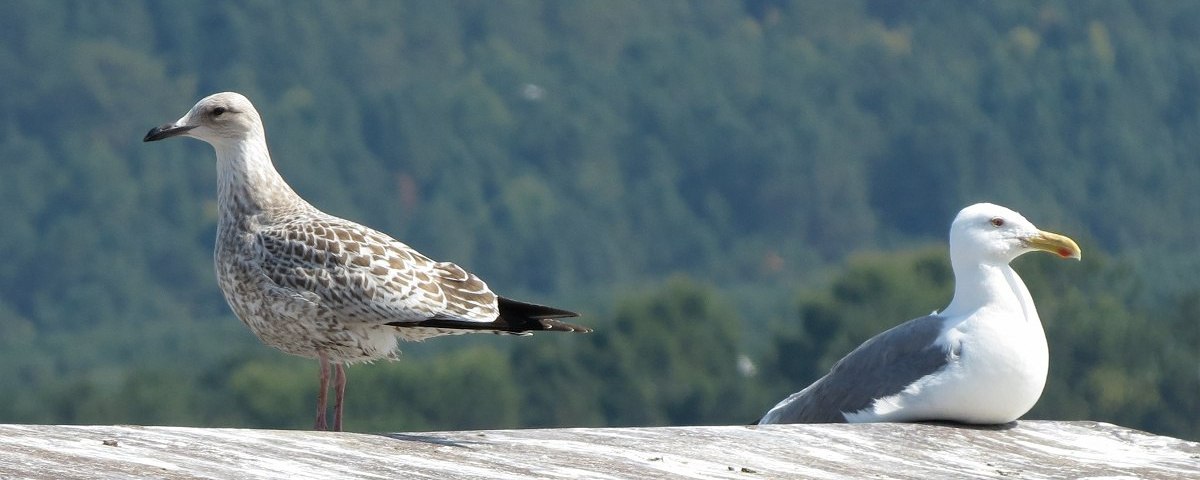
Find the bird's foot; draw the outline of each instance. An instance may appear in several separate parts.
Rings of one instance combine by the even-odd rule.
[[[314,425],[314,430],[320,431],[324,431],[328,430],[328,427],[325,412],[318,412]]]

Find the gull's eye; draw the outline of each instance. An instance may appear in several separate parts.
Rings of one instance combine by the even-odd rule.
[[[225,113],[228,110],[224,107],[217,107],[212,110],[212,114],[214,117],[218,117]]]
[[[990,224],[995,227],[1001,227],[1005,224],[1005,220],[1003,218],[999,217],[994,217],[990,220]]]

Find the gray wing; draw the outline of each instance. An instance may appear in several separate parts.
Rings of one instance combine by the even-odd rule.
[[[846,423],[843,412],[850,413],[870,407],[876,399],[896,394],[917,380],[943,368],[959,353],[934,344],[941,331],[944,318],[935,314],[911,320],[871,338],[836,363],[829,373],[803,390],[788,397],[773,408],[760,420],[759,424],[788,423]]]
[[[394,324],[439,319],[467,322],[492,322],[498,315],[497,297],[482,280],[453,263],[434,261],[389,236],[352,222],[334,216],[316,220],[310,218],[263,227],[254,233],[256,260],[262,272],[275,283],[319,304],[325,312],[346,323]]]

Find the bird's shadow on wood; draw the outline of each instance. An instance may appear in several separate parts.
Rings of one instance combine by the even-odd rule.
[[[942,427],[989,431],[1004,431],[1016,428],[1019,422],[1014,421],[1004,424],[975,424],[961,423],[950,421],[918,421],[910,423]],[[746,425],[751,427],[760,426],[757,421]],[[902,423],[909,423],[907,422],[899,422]]]
[[[1003,424],[971,424],[948,421],[923,421],[915,423],[926,425],[954,428],[987,431],[1005,431],[1013,429],[1018,426],[1018,422],[1014,421]]]
[[[441,446],[446,446],[471,449],[471,445],[478,444],[486,444],[486,441],[468,441],[454,440],[432,435],[424,435],[393,433],[382,433],[378,435],[398,440],[404,441],[426,443]]]

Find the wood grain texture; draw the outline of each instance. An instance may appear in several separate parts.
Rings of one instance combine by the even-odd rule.
[[[608,479],[617,478],[1069,478],[1100,477],[1149,478],[1200,478],[1200,444],[1096,422],[1022,421],[1005,427],[985,429],[929,424],[848,424],[632,428],[582,428],[375,434],[178,427],[0,425],[0,478],[60,479],[65,478],[490,478],[507,479],[560,478]]]

